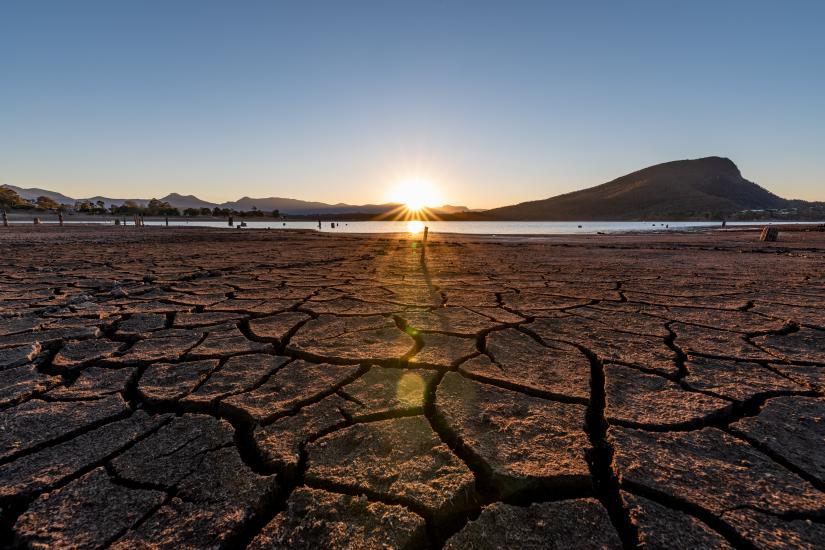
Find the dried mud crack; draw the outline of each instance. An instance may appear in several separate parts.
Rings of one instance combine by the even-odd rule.
[[[6,228],[0,236],[0,352],[0,540],[9,548],[113,548],[156,547],[219,548],[821,548],[825,533],[825,238],[821,233],[784,232],[782,245],[756,245],[750,232],[559,237],[531,239],[433,235],[424,262],[415,238],[339,236],[302,232],[40,226]]]

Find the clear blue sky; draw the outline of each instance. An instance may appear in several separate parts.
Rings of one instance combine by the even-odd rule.
[[[417,174],[435,179],[449,203],[488,207],[541,198],[600,183],[644,166],[674,159],[716,155],[732,157],[745,176],[783,196],[825,200],[825,2],[640,2],[378,2],[28,1],[0,3],[0,183],[51,188],[73,196],[151,197],[176,191],[214,200],[273,195],[333,202],[381,202],[387,186],[400,176]]]

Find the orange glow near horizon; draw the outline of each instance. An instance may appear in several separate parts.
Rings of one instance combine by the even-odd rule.
[[[388,192],[388,199],[392,202],[402,204],[409,211],[413,213],[419,212],[427,208],[439,207],[443,205],[443,198],[437,186],[430,180],[423,178],[409,178],[398,181]]]
[[[390,186],[385,195],[385,201],[398,205],[390,211],[384,214],[377,219],[408,222],[407,229],[412,234],[417,234],[423,231],[423,221],[439,219],[433,209],[444,205],[443,197],[438,187],[431,179],[407,177],[397,179],[394,185]]]

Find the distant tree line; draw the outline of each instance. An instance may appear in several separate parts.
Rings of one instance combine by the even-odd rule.
[[[101,200],[95,201],[77,201],[74,206],[73,210],[78,213],[90,215],[129,215],[158,216],[180,216],[180,211],[167,202],[152,198],[144,207],[133,201],[126,201],[120,205],[112,204],[107,208],[106,204]]]
[[[110,210],[113,215],[128,215],[155,216],[181,216],[180,211],[167,202],[152,198],[145,206],[141,206],[133,201],[126,201],[121,205],[111,205]]]
[[[36,200],[32,201],[20,197],[18,193],[11,189],[4,187],[0,187],[0,208],[9,209],[18,209],[31,210],[29,209],[64,211],[70,208],[68,205],[62,205],[51,198],[46,196],[39,196]]]
[[[778,209],[754,210],[739,212],[731,216],[729,219],[745,221],[770,220],[780,221],[787,220],[801,221],[799,220],[816,221],[822,221],[825,217],[825,202],[810,202],[798,205],[793,205],[788,208]]]
[[[238,211],[233,209],[216,207],[211,209],[207,207],[199,208],[188,208],[181,210],[167,202],[152,198],[144,207],[133,201],[126,201],[120,205],[113,204],[107,209],[103,201],[78,201],[75,205],[74,210],[80,213],[96,215],[103,215],[107,214],[116,215],[162,216],[177,217],[182,216],[191,217],[223,217],[236,216],[241,218],[256,217],[265,217],[266,213],[253,207],[251,211]],[[273,217],[280,217],[280,213],[277,209],[269,214]]]
[[[103,201],[99,200],[95,202],[87,201],[76,201],[73,210],[76,212],[87,214],[106,214],[110,212],[106,207]]]
[[[120,205],[112,204],[107,207],[106,203],[102,200],[92,201],[88,200],[76,201],[74,205],[62,204],[47,196],[40,196],[34,201],[25,199],[12,189],[0,186],[0,208],[6,209],[58,211],[65,212],[73,211],[77,213],[88,215],[115,215],[165,216],[176,217],[182,216],[193,217],[217,217],[226,218],[230,216],[235,216],[241,218],[261,218],[268,215],[275,218],[282,217],[277,209],[267,213],[254,207],[248,211],[240,211],[232,209],[216,207],[212,208],[187,208],[182,211],[168,202],[153,198],[144,206],[129,200]]]
[[[207,207],[197,208],[187,208],[183,210],[183,215],[189,217],[209,216],[214,217],[220,217],[237,216],[242,218],[253,217],[265,217],[267,214],[263,211],[258,209],[253,206],[252,210],[246,211],[239,211],[227,208],[221,208],[217,206],[211,209]],[[276,218],[280,217],[280,213],[277,209],[268,214],[272,217]]]

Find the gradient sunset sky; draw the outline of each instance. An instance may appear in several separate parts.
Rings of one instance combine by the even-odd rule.
[[[483,208],[542,198],[601,183],[648,165],[676,159],[718,155],[733,158],[745,176],[785,198],[825,199],[825,2],[399,2],[29,1],[0,3],[0,183],[47,188],[73,196],[158,197],[174,191],[215,201],[268,196],[351,203],[384,202],[387,188],[400,178],[416,176],[436,181],[445,202]]]

